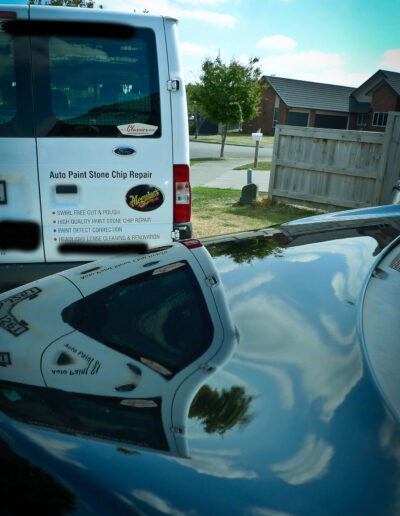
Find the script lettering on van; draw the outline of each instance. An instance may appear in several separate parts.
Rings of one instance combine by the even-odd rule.
[[[141,123],[133,123],[129,124],[116,126],[121,133],[121,134],[126,135],[139,137],[142,136],[151,136],[157,131],[158,127],[153,125]]]
[[[126,197],[126,201],[129,207],[135,210],[140,211],[151,211],[156,209],[160,207],[164,200],[164,196],[159,188],[151,185],[147,185],[138,185],[132,188],[127,192]]]
[[[0,301],[0,328],[2,328],[16,337],[20,336],[24,332],[28,331],[28,323],[23,320],[19,320],[13,315],[12,310],[16,305],[28,299],[31,300],[38,296],[42,290],[37,287],[32,287],[15,294]]]

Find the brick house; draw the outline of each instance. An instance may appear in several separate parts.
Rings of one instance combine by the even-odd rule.
[[[327,84],[268,76],[261,78],[269,87],[262,92],[258,116],[251,120],[243,123],[242,128],[244,132],[252,132],[260,129],[265,134],[273,134],[275,126],[279,124],[327,128],[383,131],[386,124],[388,111],[400,111],[400,73],[379,70],[358,88]]]
[[[349,129],[353,129],[379,131],[384,131],[387,119],[387,113],[390,111],[400,111],[400,73],[379,70],[351,94],[350,101],[350,114]]]

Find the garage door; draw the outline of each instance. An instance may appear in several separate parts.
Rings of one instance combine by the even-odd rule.
[[[307,126],[308,124],[308,113],[304,112],[301,112],[289,111],[287,115],[287,120],[286,124],[288,125],[301,126]]]
[[[315,120],[314,127],[324,128],[343,129],[347,129],[347,122],[348,116],[329,115],[321,114],[315,114]]]

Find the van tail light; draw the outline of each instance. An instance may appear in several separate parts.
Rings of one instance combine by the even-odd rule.
[[[13,11],[0,11],[0,19],[4,20],[5,19],[13,19],[11,20],[17,19],[17,13]]]
[[[192,249],[202,247],[202,243],[199,240],[195,239],[190,239],[186,240],[182,240],[180,243],[187,247],[188,249]]]
[[[189,165],[173,165],[174,185],[174,223],[189,222],[191,218],[191,191],[189,179]]]

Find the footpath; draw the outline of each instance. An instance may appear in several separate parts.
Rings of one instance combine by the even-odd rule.
[[[212,188],[228,188],[237,190],[241,190],[247,183],[247,170],[234,170],[234,168],[244,165],[252,160],[248,158],[230,158],[223,160],[209,161],[192,165],[190,172],[190,181],[192,187],[200,186]],[[270,171],[252,171],[252,182],[258,185],[259,192],[268,192],[269,179]]]

